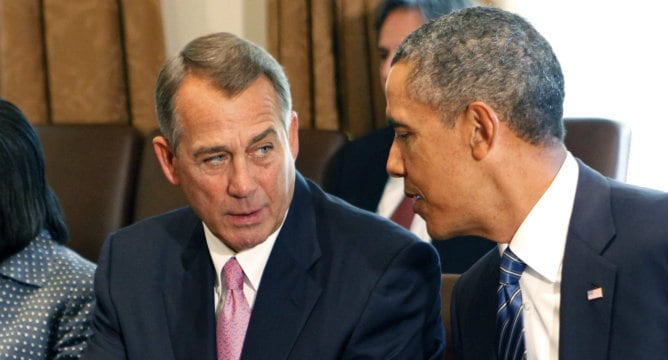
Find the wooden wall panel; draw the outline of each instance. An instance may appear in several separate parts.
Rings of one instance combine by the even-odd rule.
[[[19,1],[7,0],[0,0],[0,97],[12,102],[20,108],[33,123],[47,123],[49,119],[47,95],[41,20],[41,8],[39,0],[23,0]]]
[[[55,123],[60,124],[89,123],[132,124],[145,134],[157,127],[153,96],[157,75],[165,59],[165,48],[160,0],[82,0],[72,1],[50,0],[0,0],[0,96],[14,103],[24,111],[31,122],[37,124]]]
[[[154,92],[158,74],[165,60],[165,48],[161,8],[161,0],[121,0],[123,18],[122,19],[128,80],[128,85],[132,123],[137,128],[143,133],[147,134],[157,128],[157,117],[155,109]]]
[[[47,65],[52,123],[129,123],[126,76],[124,67],[120,28],[118,3],[114,0],[80,0],[74,1],[44,0],[44,15],[47,61]]]

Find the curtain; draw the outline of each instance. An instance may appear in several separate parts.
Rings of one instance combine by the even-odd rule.
[[[351,138],[358,137],[374,129],[380,128],[386,125],[384,90],[381,86],[378,73],[379,61],[377,55],[377,35],[374,27],[375,11],[379,0],[268,0],[268,49],[286,69],[293,93],[294,107],[299,114],[301,127],[310,128],[335,129],[346,132]],[[505,1],[483,0],[478,3],[490,6],[501,6]]]
[[[131,124],[146,134],[157,126],[154,108],[153,91],[159,70],[165,59],[160,0],[81,0],[73,1],[51,0],[0,0],[0,96],[17,104],[34,124],[73,124],[90,123]]]
[[[301,128],[312,128],[342,130],[352,137],[356,137],[385,124],[384,113],[384,96],[378,75],[378,60],[376,56],[376,35],[373,27],[374,11],[378,0],[268,0],[268,49],[284,67],[291,84],[295,109],[299,115]]]

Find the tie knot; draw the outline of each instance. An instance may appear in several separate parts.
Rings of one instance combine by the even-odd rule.
[[[500,270],[500,281],[502,284],[513,285],[519,284],[518,283],[522,273],[526,269],[526,264],[521,261],[508,247],[504,252],[501,259]]]
[[[244,277],[243,271],[235,257],[233,257],[223,266],[223,276],[224,276],[227,288],[231,290],[242,290]]]

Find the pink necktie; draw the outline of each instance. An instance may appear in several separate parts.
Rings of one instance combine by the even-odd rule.
[[[414,203],[413,199],[408,197],[404,197],[403,201],[399,204],[390,218],[393,221],[399,224],[405,228],[410,229],[414,216],[413,207]]]
[[[227,290],[223,306],[218,317],[217,326],[217,360],[238,360],[240,357],[248,324],[250,316],[250,311],[248,303],[243,292],[243,284],[244,276],[243,271],[237,261],[233,256],[225,265],[223,269],[223,276],[227,285]]]

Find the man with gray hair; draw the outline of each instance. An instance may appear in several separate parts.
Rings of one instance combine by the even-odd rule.
[[[493,240],[499,244],[461,276],[453,291],[451,315],[455,350],[458,359],[662,359],[668,354],[668,300],[668,194],[635,187],[606,178],[576,159],[565,149],[563,120],[564,80],[560,65],[548,42],[523,18],[499,9],[479,7],[456,11],[416,30],[398,49],[387,81],[387,112],[396,133],[387,164],[389,174],[405,178],[405,192],[415,199],[415,209],[426,221],[429,234],[439,239],[472,234]]]
[[[167,180],[181,187],[190,205],[143,221],[112,234],[104,244],[95,281],[97,304],[93,326],[95,332],[86,353],[86,359],[324,359],[363,358],[440,359],[444,350],[444,337],[440,314],[440,264],[434,250],[401,227],[331,197],[296,171],[294,162],[298,152],[298,119],[291,106],[290,88],[282,68],[269,54],[254,44],[225,32],[196,38],[161,70],[155,92],[161,135],[153,139],[154,149]]]

